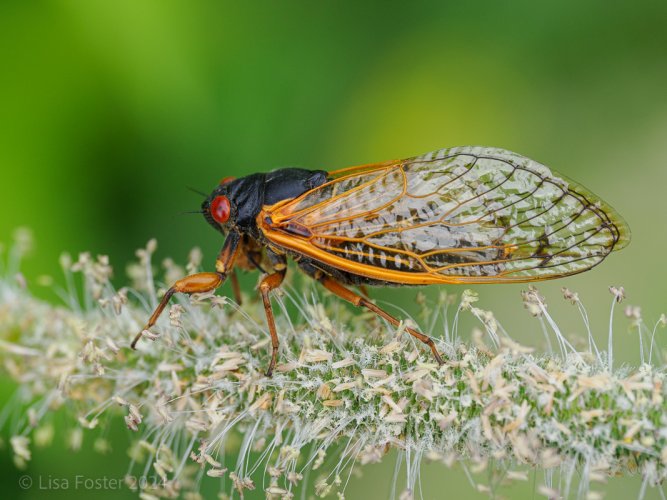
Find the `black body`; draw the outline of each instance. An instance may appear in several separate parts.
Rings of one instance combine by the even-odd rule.
[[[296,168],[285,168],[266,173],[259,173],[236,179],[220,184],[202,204],[202,210],[207,221],[214,227],[225,234],[232,231],[247,235],[254,239],[260,238],[255,220],[264,205],[271,205],[283,200],[294,198],[328,181],[327,172],[320,170],[311,170]],[[231,206],[231,215],[228,223],[222,226],[211,217],[209,207],[213,199],[220,195],[225,196],[229,199]]]

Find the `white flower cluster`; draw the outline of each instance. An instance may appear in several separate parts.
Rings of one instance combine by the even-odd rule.
[[[72,446],[81,445],[81,430],[119,424],[118,414],[138,437],[131,451],[132,461],[150,463],[161,484],[137,485],[128,477],[128,487],[140,488],[143,498],[170,497],[197,491],[205,476],[223,478],[228,492],[263,488],[269,498],[291,498],[307,479],[320,497],[337,491],[341,498],[354,466],[381,461],[390,450],[396,450],[408,473],[402,498],[412,498],[422,460],[440,461],[447,466],[458,464],[471,474],[487,469],[501,472],[503,481],[525,481],[532,466],[543,471],[545,479],[538,492],[551,497],[574,495],[596,497],[590,483],[612,475],[636,473],[643,477],[643,488],[658,485],[667,478],[667,378],[654,335],[642,322],[639,309],[626,311],[645,342],[641,345],[643,365],[636,369],[611,370],[612,357],[599,351],[588,330],[588,349],[580,353],[559,331],[538,291],[531,287],[523,296],[530,314],[537,316],[560,352],[540,355],[514,341],[490,313],[475,307],[479,297],[467,290],[456,304],[446,295],[433,308],[444,318],[448,307],[456,310],[438,347],[448,360],[441,368],[410,336],[377,320],[352,321],[352,312],[333,301],[326,307],[310,288],[275,296],[280,307],[281,353],[274,377],[264,377],[270,346],[258,302],[241,307],[219,296],[179,297],[166,316],[133,352],[128,343],[143,323],[161,291],[154,283],[151,255],[155,249],[154,241],[138,253],[140,263],[129,267],[133,287],[116,290],[110,283],[111,270],[107,259],[82,255],[76,262],[63,258],[69,290],[61,292],[67,306],[57,307],[34,298],[11,266],[0,280],[0,363],[31,402],[11,440],[17,465],[30,460],[30,442],[48,441],[51,412],[66,403],[80,412],[72,416]],[[467,343],[460,340],[457,329],[460,314],[472,314],[480,323]],[[588,320],[577,294],[564,289],[565,296]],[[170,280],[184,272],[169,260],[163,263]],[[476,484],[477,490],[493,494],[500,481]],[[83,293],[78,293],[74,284],[77,273],[83,277]],[[193,251],[189,272],[196,268],[201,255]],[[287,309],[297,308],[299,321],[291,323]],[[623,300],[616,287],[612,302]],[[234,443],[238,454],[225,453]]]

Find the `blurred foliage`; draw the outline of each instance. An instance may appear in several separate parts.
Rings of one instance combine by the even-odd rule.
[[[150,237],[158,238],[161,255],[183,260],[192,246],[199,245],[211,265],[222,240],[200,217],[180,213],[197,208],[201,198],[184,188],[212,189],[220,179],[289,165],[328,169],[413,155],[447,146],[477,144],[504,147],[537,159],[594,190],[625,216],[633,231],[632,245],[590,273],[540,287],[566,325],[572,310],[558,298],[563,284],[577,290],[591,312],[595,327],[604,328],[610,283],[625,285],[630,302],[643,305],[648,320],[664,311],[667,282],[661,257],[667,244],[664,193],[666,181],[667,87],[667,5],[664,1],[514,2],[197,2],[64,0],[59,2],[4,1],[0,3],[0,167],[0,241],[7,242],[16,226],[33,228],[38,246],[23,270],[31,283],[44,273],[59,279],[58,254],[88,250],[109,255],[121,282],[123,266]],[[482,306],[494,310],[513,332],[521,324],[528,340],[534,336],[520,310],[519,286],[481,288]],[[352,482],[351,497],[365,489],[383,499],[389,488],[372,479]],[[410,303],[415,290],[376,291],[376,295],[393,303]],[[628,362],[637,362],[636,338],[625,339]],[[455,474],[428,476],[429,484],[452,479]],[[41,461],[33,465],[46,473],[53,464]],[[257,280],[251,275],[243,281],[248,290]],[[392,477],[385,466],[382,478]],[[612,496],[624,498],[617,488]]]

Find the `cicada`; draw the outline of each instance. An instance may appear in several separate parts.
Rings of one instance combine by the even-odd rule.
[[[342,299],[369,310],[396,326],[400,321],[370,300],[366,295],[353,289],[368,286],[428,285],[532,282],[569,276],[594,268],[612,252],[629,244],[630,232],[622,218],[596,195],[533,160],[502,149],[479,147],[461,147],[445,149],[410,158],[329,171],[285,168],[235,179],[225,177],[200,207],[206,220],[226,237],[213,272],[196,273],[176,282],[165,294],[143,330],[153,326],[175,292],[188,294],[214,291],[231,275],[235,295],[240,299],[234,268],[265,272],[259,286],[272,343],[272,353],[266,376],[272,375],[280,346],[269,293],[280,286],[285,277],[288,257],[297,263],[299,269]],[[428,346],[439,364],[444,362],[432,339],[411,327],[405,330]],[[133,349],[141,336],[140,332],[132,343]]]

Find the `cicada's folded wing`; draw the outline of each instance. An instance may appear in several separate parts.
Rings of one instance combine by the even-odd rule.
[[[629,240],[629,229],[613,209],[586,189],[563,178],[537,162],[505,150],[479,147],[462,147],[442,150],[410,159],[351,168],[332,173],[329,182],[294,199],[264,208],[258,219],[258,225],[267,239],[275,246],[305,255],[339,269],[374,279],[405,284],[523,282],[556,278],[582,272],[599,264],[611,251],[625,246]]]

